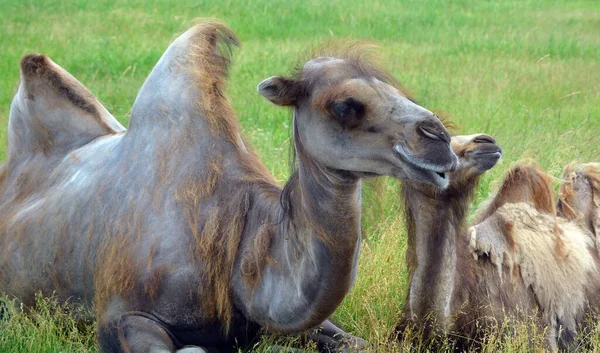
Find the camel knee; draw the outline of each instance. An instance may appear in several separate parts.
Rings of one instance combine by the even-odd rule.
[[[132,315],[130,316],[123,316],[118,319],[101,325],[98,332],[98,341],[102,352],[109,353],[175,353],[175,347],[165,328],[158,323],[146,317]],[[201,351],[189,351],[182,351],[185,353],[201,353]]]
[[[330,320],[325,320],[319,328],[310,331],[306,334],[305,339],[315,343],[320,352],[359,352],[364,350],[367,345],[366,341],[358,337],[352,335],[335,326]]]
[[[195,347],[190,346],[189,347],[185,347],[176,351],[176,353],[208,353],[208,350],[205,349],[201,347],[193,346]]]

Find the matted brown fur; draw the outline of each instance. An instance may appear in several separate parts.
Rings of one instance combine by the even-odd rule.
[[[241,267],[241,271],[245,278],[250,283],[252,288],[260,281],[262,272],[265,265],[270,260],[268,255],[273,237],[273,225],[269,224],[263,224],[259,229],[257,235],[253,241],[251,247],[248,247],[248,250],[242,254]],[[248,295],[252,295],[252,293],[248,293]]]
[[[234,33],[224,24],[214,21],[205,21],[196,25],[197,30],[191,40],[195,43],[189,46],[189,51],[180,63],[184,68],[189,69],[194,82],[202,93],[201,98],[198,102],[198,108],[208,122],[213,135],[226,137],[235,145],[239,144],[240,134],[237,120],[235,118],[235,114],[225,94],[226,80],[228,73],[232,48],[240,45]]]
[[[231,190],[222,176],[223,161],[220,156],[215,156],[209,164],[208,170],[195,176],[196,180],[181,181],[176,189],[184,208],[192,243],[193,257],[201,262],[207,279],[198,289],[199,300],[202,304],[205,313],[210,317],[218,318],[223,324],[226,333],[229,329],[233,309],[229,289],[234,263],[239,247],[249,200],[249,184],[257,182],[269,189],[274,189],[276,184],[266,167],[253,151],[249,143],[243,140],[235,114],[225,93],[227,72],[230,62],[231,46],[237,46],[238,42],[231,30],[221,23],[212,21],[201,23],[185,63],[193,74],[202,96],[198,103],[198,108],[207,121],[213,135],[224,137],[235,146],[238,161],[245,171],[242,175],[242,182],[247,186],[236,190]],[[205,212],[209,215],[202,225],[199,221],[200,213],[198,207],[201,200],[218,193],[228,206],[214,206]]]
[[[207,167],[185,179],[177,181],[174,190],[175,199],[185,208],[183,212],[187,225],[187,235],[190,240],[189,256],[200,265],[207,279],[197,288],[198,302],[206,315],[222,322],[226,333],[229,329],[233,308],[230,295],[230,284],[234,263],[239,247],[250,195],[250,183],[257,183],[269,191],[275,191],[278,187],[269,172],[247,142],[243,141],[235,114],[225,93],[227,72],[230,62],[231,46],[239,45],[233,32],[221,23],[211,21],[198,24],[187,55],[179,59],[178,65],[191,73],[202,95],[197,103],[198,112],[208,123],[212,135],[223,137],[236,147],[235,155],[244,172],[240,174],[242,187],[232,189],[223,176],[224,161],[219,153],[212,155]],[[133,259],[131,250],[136,244],[129,239],[131,232],[139,233],[141,229],[131,229],[124,231],[107,229],[107,240],[101,249],[100,269],[96,275],[97,303],[100,308],[106,299],[116,294],[126,294],[132,290],[138,270],[143,264]],[[194,143],[197,138],[185,130],[180,138],[173,138],[170,146],[160,146],[157,168],[160,185],[172,182],[175,172],[169,164],[178,149]],[[151,298],[155,297],[161,283],[162,275],[168,269],[159,269],[152,273],[151,280],[144,289],[149,292]],[[215,195],[224,200],[206,209],[201,209],[202,201]],[[153,206],[160,211],[163,195],[155,192]],[[256,247],[257,254],[247,255],[257,259],[262,258],[264,247]],[[154,254],[151,250],[145,263],[150,266]],[[168,118],[169,110],[162,112]]]

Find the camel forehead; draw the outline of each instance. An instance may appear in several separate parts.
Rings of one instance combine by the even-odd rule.
[[[596,186],[600,180],[600,163],[585,163],[579,164],[575,163],[571,163],[564,168],[563,177],[566,178],[571,179],[572,182],[577,182],[578,180],[576,176],[581,176],[587,179],[591,184],[589,187],[593,187],[594,183]]]
[[[303,72],[307,72],[315,70],[324,69],[325,67],[329,67],[333,66],[337,64],[341,64],[346,60],[330,57],[318,57],[311,60],[306,63],[303,68]]]
[[[451,148],[456,152],[465,148],[471,143],[478,137],[484,136],[488,136],[488,135],[481,133],[475,133],[477,134],[465,135],[460,135],[452,136],[451,139]]]
[[[475,133],[477,134],[465,135],[460,135],[452,136],[451,141],[460,144],[462,144],[470,142],[478,136],[483,135],[482,133]]]
[[[308,79],[313,83],[331,86],[352,79],[360,80],[375,85],[388,85],[374,77],[361,72],[350,60],[330,57],[318,57],[307,62],[304,66],[302,72],[302,77]]]
[[[592,162],[592,163],[570,164],[565,169],[565,175],[567,174],[574,173],[578,173],[586,175],[589,175],[600,174],[600,163],[596,163]]]
[[[349,65],[346,59],[342,59],[330,57],[317,57],[305,63],[303,67],[303,73],[313,73],[318,71],[322,71],[326,72],[331,71],[338,71],[344,67]]]

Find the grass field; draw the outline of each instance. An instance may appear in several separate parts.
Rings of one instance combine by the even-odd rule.
[[[587,1],[377,0],[349,2],[338,0],[277,1],[273,0],[224,1],[130,1],[0,0],[0,159],[6,157],[6,131],[11,99],[18,85],[18,62],[23,55],[34,52],[45,53],[84,83],[123,124],[127,126],[129,110],[144,79],[170,42],[198,17],[218,18],[227,23],[238,35],[244,46],[236,52],[230,80],[229,95],[245,132],[278,180],[287,179],[287,154],[289,112],[271,105],[256,93],[256,85],[265,77],[288,73],[308,47],[328,38],[357,37],[379,42],[389,68],[425,107],[443,112],[459,126],[457,133],[485,132],[495,136],[504,150],[502,162],[484,177],[477,192],[473,209],[491,193],[503,173],[515,162],[522,159],[532,159],[557,177],[569,161],[600,161],[600,1]],[[364,227],[366,236],[357,283],[335,315],[336,320],[347,330],[376,344],[384,343],[402,308],[405,288],[404,251],[404,228],[400,218],[397,182],[386,179],[382,187],[367,186],[364,199]],[[46,310],[33,316],[24,316],[15,312],[11,319],[0,322],[0,352],[95,352],[93,327],[79,325],[53,303],[45,303]],[[499,342],[491,340],[488,350],[511,352],[544,348],[541,344],[526,345],[531,338],[523,337]],[[410,346],[406,343],[386,350],[406,350]],[[591,342],[600,342],[599,333]]]

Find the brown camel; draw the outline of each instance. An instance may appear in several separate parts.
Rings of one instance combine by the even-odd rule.
[[[548,345],[552,349],[569,347],[576,342],[576,337],[585,327],[585,314],[596,312],[600,284],[597,268],[599,263],[596,249],[588,231],[574,223],[556,218],[553,193],[549,177],[534,167],[518,166],[509,171],[497,193],[475,219],[475,226],[465,230],[464,221],[475,182],[456,180],[454,175],[461,170],[460,165],[458,170],[450,176],[450,187],[445,191],[431,192],[432,187],[424,187],[412,182],[404,182],[404,196],[407,203],[410,248],[407,257],[410,268],[410,289],[399,330],[416,323],[426,333],[449,333],[456,338],[457,347],[477,345],[477,340],[491,330],[499,328],[507,317],[519,320],[534,319],[541,327],[548,327]],[[455,148],[462,166],[463,155]],[[427,296],[414,297],[426,290]],[[430,209],[437,209],[437,214],[429,213]],[[464,187],[454,188],[458,181]]]
[[[271,77],[258,85],[259,93],[275,104],[293,108],[293,137],[298,167],[282,190],[241,136],[236,118],[224,93],[230,46],[237,43],[232,31],[219,23],[207,22],[194,26],[171,44],[145,82],[132,108],[127,132],[76,79],[43,55],[28,55],[21,62],[21,84],[10,109],[8,159],[0,171],[0,291],[32,306],[37,291],[77,304],[95,306],[101,352],[200,352],[202,347],[228,351],[253,341],[261,331],[288,334],[323,327],[318,343],[321,351],[346,349],[338,336],[344,333],[327,320],[351,288],[356,275],[360,245],[361,177],[383,175],[432,183],[442,188],[448,183],[447,173],[455,168],[458,160],[450,147],[449,134],[436,116],[407,98],[391,76],[374,65],[357,45],[338,52],[315,55],[293,78]]]
[[[492,137],[484,134],[452,137],[452,146],[459,159],[459,165],[456,171],[449,174],[450,182],[448,188],[443,189],[417,182],[404,182],[402,186],[403,199],[405,203],[405,219],[408,230],[408,248],[406,256],[409,273],[409,287],[401,320],[396,331],[402,335],[407,328],[415,326],[427,336],[438,330],[444,332],[450,329],[456,329],[455,314],[463,303],[467,301],[463,289],[475,284],[470,275],[464,271],[465,263],[469,264],[474,261],[468,250],[465,223],[469,205],[480,176],[496,164],[502,153]],[[471,327],[461,325],[460,330],[469,330]]]

